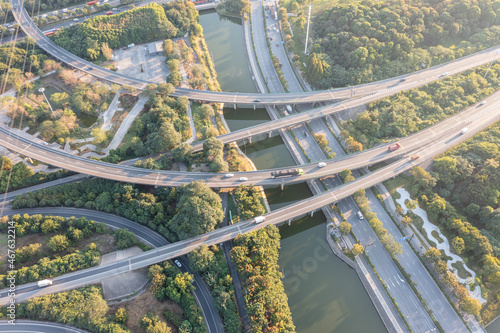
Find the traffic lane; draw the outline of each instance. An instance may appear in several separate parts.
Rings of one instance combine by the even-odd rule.
[[[374,242],[366,249],[370,251],[369,255],[370,259],[376,268],[379,275],[386,284],[392,297],[394,297],[400,309],[404,315],[412,329],[417,332],[425,332],[431,329],[435,328],[434,324],[414,293],[403,285],[396,281],[390,280],[394,277],[401,273],[394,263],[374,232],[365,220],[360,220],[357,215],[357,206],[352,197],[339,201],[338,205],[339,209],[343,212],[346,219],[351,225],[356,236],[364,247],[369,243]]]
[[[19,195],[39,190],[48,187],[78,182],[87,177],[87,175],[83,174],[74,175],[58,179],[53,181],[47,182],[40,184],[31,186],[23,189],[7,192],[3,196],[3,198],[0,196],[4,203],[12,200]]]
[[[427,301],[428,305],[446,332],[461,332],[467,329],[454,310],[444,296],[441,291],[411,248],[406,241],[400,241],[404,253],[398,256],[399,261],[404,268],[417,282],[416,288],[419,290],[423,298]],[[377,205],[378,201],[372,191],[369,190],[365,192],[370,206],[377,216],[382,222],[385,228],[398,240],[405,236],[411,235],[402,235],[386,212],[380,204]]]

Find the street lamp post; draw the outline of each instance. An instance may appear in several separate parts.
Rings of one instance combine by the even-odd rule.
[[[45,88],[42,87],[37,90],[40,92],[41,92],[45,99],[54,117],[55,118],[56,118],[55,114],[53,110],[49,101],[44,93],[45,89]]]
[[[496,58],[500,52],[498,49],[496,52],[495,50],[495,55],[486,72],[484,76],[485,79],[490,69]]]
[[[371,240],[367,242],[364,247],[365,253],[367,249],[367,248],[375,243],[375,240]]]

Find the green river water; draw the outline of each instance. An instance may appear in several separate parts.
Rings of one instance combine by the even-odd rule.
[[[328,247],[325,237],[325,216],[320,212],[316,212],[313,217],[307,216],[293,221],[291,226],[284,225],[280,229],[281,237],[280,266],[285,276],[283,280],[294,322],[298,333],[351,333],[364,332],[377,333],[386,331],[376,311],[355,272],[334,255]],[[238,20],[219,17],[214,11],[200,13],[200,20],[203,27],[206,41],[215,63],[219,82],[224,91],[245,92],[255,92],[245,56],[242,28]],[[259,169],[294,165],[294,161],[283,142],[280,136],[239,146],[248,155]],[[311,192],[305,183],[285,187],[284,192],[278,187],[269,188],[265,190],[271,209],[276,209],[311,196]],[[235,109],[231,106],[224,109],[225,118],[231,130],[240,129],[268,121],[269,117],[264,109]]]

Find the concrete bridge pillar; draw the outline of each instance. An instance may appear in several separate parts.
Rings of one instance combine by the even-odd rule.
[[[282,183],[281,185],[281,189],[283,192],[284,188],[284,183]]]
[[[268,138],[270,138],[272,134],[272,131],[268,132]]]
[[[234,109],[238,108],[237,107],[237,104],[234,104]]]
[[[252,143],[252,137],[248,137],[248,143]]]
[[[316,102],[313,102],[312,105],[314,107]]]
[[[313,217],[314,213],[314,210],[310,212],[310,217]]]
[[[256,105],[254,103],[253,107],[255,111],[256,109]]]
[[[291,226],[292,219],[289,219],[288,222],[288,226]]]

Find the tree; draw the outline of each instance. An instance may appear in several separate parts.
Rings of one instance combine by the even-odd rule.
[[[227,162],[223,159],[222,155],[217,155],[213,160],[210,165],[210,171],[213,172],[225,172],[229,171],[229,166]]]
[[[172,156],[174,160],[181,162],[190,162],[193,154],[193,149],[191,145],[187,143],[181,143],[181,144],[172,150]]]
[[[401,222],[404,228],[405,227],[409,227],[411,225],[412,221],[412,219],[408,216],[404,216],[401,221]]]
[[[354,181],[355,179],[352,174],[351,170],[347,169],[346,169],[342,171],[341,170],[340,177],[343,183],[348,183],[346,182]]]
[[[8,171],[12,169],[12,161],[8,158],[4,156],[0,156],[0,171]]]
[[[442,254],[437,248],[433,247],[430,247],[424,254],[424,258],[432,263],[435,263],[442,259]]]
[[[213,138],[208,138],[203,144],[203,148],[204,154],[207,158],[210,157],[214,158],[217,155],[222,154],[222,152],[224,145],[222,141],[216,138],[212,137]]]
[[[364,249],[362,245],[355,243],[357,244],[354,244],[351,250],[351,252],[354,256],[355,257],[363,253],[364,253]]]
[[[160,318],[152,313],[148,313],[140,319],[139,324],[140,322],[140,327],[147,333],[170,333],[171,331],[170,327],[167,326],[165,322],[161,321]]]
[[[69,245],[69,243],[68,238],[64,235],[55,235],[48,241],[47,245],[51,251],[56,252],[62,252],[62,251],[66,250]]]
[[[177,236],[180,240],[189,238],[211,231],[222,222],[224,215],[222,208],[220,197],[216,194],[202,181],[194,181],[180,188],[181,195],[176,208],[176,214],[169,223],[169,227]]]
[[[214,262],[214,253],[209,249],[207,245],[201,245],[201,246],[188,254],[189,263],[193,270],[199,273],[205,272]]]
[[[63,92],[59,93],[55,93],[51,95],[50,100],[54,103],[62,106],[66,106],[69,102],[70,101],[70,97],[68,93],[66,92]]]
[[[470,297],[466,296],[460,300],[460,307],[465,311],[475,316],[479,315],[480,312],[482,307],[480,301],[475,298]]]
[[[107,137],[107,132],[100,127],[95,127],[91,132],[92,137],[94,138],[93,141],[94,144],[98,145],[106,141]]]
[[[202,119],[207,119],[214,116],[215,114],[213,107],[209,104],[202,104],[199,110],[200,117],[204,118]]]
[[[454,250],[457,254],[462,254],[465,248],[465,244],[463,239],[459,237],[455,237],[452,241],[452,245]]]
[[[346,235],[350,233],[352,229],[352,227],[350,223],[346,222],[341,222],[339,225],[339,229],[343,235]]]
[[[126,326],[129,319],[129,315],[126,309],[124,308],[119,308],[116,312],[114,316],[114,321],[120,324],[122,324]]]
[[[138,239],[137,238],[134,233],[131,232],[126,229],[117,229],[114,234],[115,242],[119,249],[123,249],[131,247],[139,243]]]
[[[101,51],[104,57],[108,60],[110,60],[113,54],[113,53],[112,49],[108,46],[108,43],[103,43],[101,47]]]

